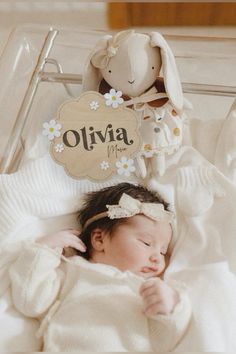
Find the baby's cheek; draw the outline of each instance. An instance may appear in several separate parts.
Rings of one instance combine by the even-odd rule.
[[[144,259],[142,252],[141,252],[133,247],[127,247],[127,248],[123,250],[123,258],[127,261],[125,262],[131,266],[139,266],[142,262],[143,257]]]
[[[125,258],[130,261],[134,262],[138,260],[139,258],[139,254],[135,249],[131,248],[128,248],[124,250],[123,253]]]
[[[127,258],[128,260],[132,254],[132,249],[130,247],[126,247],[122,245],[119,245],[114,249],[113,254],[115,257],[115,258],[122,259],[124,262]]]

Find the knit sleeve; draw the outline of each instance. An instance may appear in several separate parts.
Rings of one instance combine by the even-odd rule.
[[[152,317],[149,321],[149,326],[150,336],[152,347],[154,351],[170,351],[174,349],[184,335],[187,329],[190,322],[191,316],[191,306],[189,298],[185,290],[179,290],[178,288],[179,298],[180,298],[179,302],[175,307],[174,311],[169,315],[157,315]]]
[[[60,260],[60,255],[51,249],[45,246],[38,245],[35,243],[31,243],[25,247],[16,260],[11,266],[9,270],[9,274],[11,283],[12,295],[13,303],[18,310],[25,315],[31,317],[37,317],[44,313],[52,304],[56,299],[60,290],[64,274],[60,268],[59,270]]]
[[[224,187],[223,186],[217,170],[214,166],[202,166],[190,167],[186,166],[178,169],[177,174],[176,188],[177,202],[177,206],[180,212],[187,217],[197,217],[205,213],[213,206],[215,198],[224,197],[225,195]]]

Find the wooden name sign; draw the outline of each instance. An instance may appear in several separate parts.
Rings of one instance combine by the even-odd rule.
[[[48,123],[44,123],[44,129],[43,134],[46,135],[51,142],[50,147],[50,153],[52,157],[58,164],[62,165],[67,173],[74,178],[88,178],[92,180],[98,181],[106,179],[115,174],[128,176],[135,171],[134,163],[133,159],[140,149],[141,141],[139,130],[138,118],[133,110],[125,107],[122,103],[122,99],[115,90],[112,90],[104,96],[96,92],[90,91],[83,93],[78,99],[74,100],[66,101],[59,109],[56,120],[52,120]]]

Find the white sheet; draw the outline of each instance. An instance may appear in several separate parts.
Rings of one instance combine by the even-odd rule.
[[[177,193],[177,219],[179,223],[178,238],[174,248],[170,266],[166,273],[166,277],[184,282],[188,290],[193,308],[193,317],[187,334],[179,344],[175,351],[186,351],[233,352],[236,348],[236,340],[235,336],[236,322],[236,260],[235,256],[236,242],[236,224],[234,219],[235,211],[236,189],[234,185],[221,174],[218,170],[213,168],[211,177],[212,184],[200,189],[196,188],[192,192],[187,185],[186,189],[181,188],[178,182],[176,187]],[[178,175],[183,173],[188,167],[178,170]]]
[[[236,125],[236,100],[235,100],[227,116],[218,139],[217,142],[215,154],[215,164],[218,169],[223,172],[225,176],[227,176],[235,185],[236,183]]]
[[[212,168],[212,166],[201,154],[191,147],[183,147],[167,161],[167,172],[158,182],[153,184],[172,204],[175,197],[179,223],[178,238],[166,277],[183,281],[187,286],[193,306],[193,320],[188,332],[176,349],[178,351],[236,351],[236,343],[234,333],[236,326],[236,282],[235,278],[236,268],[236,260],[234,254],[236,247],[236,229],[234,220],[236,193],[236,187],[217,170],[213,168],[212,177],[216,185],[222,193],[213,192],[209,193],[210,185],[205,189],[192,191],[189,195],[185,189],[181,189],[179,183],[179,176],[185,169]],[[14,208],[21,210],[18,217],[14,217],[10,226],[2,222],[0,226],[0,240],[1,244],[14,243],[27,238],[34,238],[49,232],[76,225],[75,212],[79,205],[78,201],[82,191],[78,187],[81,182],[71,180],[64,172],[61,167],[56,165],[47,155],[30,163],[18,172],[10,176],[3,176],[0,180],[0,204],[5,205],[9,203],[9,213],[12,200],[11,187],[16,186],[14,191],[19,196],[14,199]],[[0,346],[2,350],[13,351],[29,351],[32,345],[32,351],[40,351],[40,344],[37,340],[30,342],[28,338],[34,339],[33,335],[36,323],[19,315],[13,309],[10,301],[6,267],[5,280],[0,283],[1,298],[0,303],[0,327],[5,329],[5,335],[0,336]],[[47,172],[60,181],[69,181],[70,187],[66,194],[55,185],[45,187],[41,168],[47,166]],[[57,194],[58,209],[56,214],[46,216],[43,204],[48,205],[48,199],[52,200]],[[188,205],[201,206],[205,205],[205,209],[200,224],[194,216],[189,214]],[[22,208],[21,197],[23,193],[26,197],[28,192],[34,194],[34,203],[27,209]],[[31,176],[31,183],[22,190],[21,182],[29,172]],[[42,175],[42,183],[36,186],[33,181]],[[1,220],[4,221],[4,216],[7,211],[4,207],[0,212]],[[37,203],[37,197],[41,198],[41,209]],[[97,185],[91,185],[91,189],[100,187]],[[50,190],[50,198],[45,198]],[[0,263],[0,271],[5,271]],[[176,188],[178,192],[176,196],[174,192]],[[1,255],[0,262],[5,258]]]

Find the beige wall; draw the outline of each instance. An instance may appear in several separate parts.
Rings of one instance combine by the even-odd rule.
[[[32,1],[29,0],[25,1],[0,1],[0,28],[12,26],[25,22],[52,23],[52,24],[57,23],[71,25],[104,28],[107,26],[106,21],[106,10],[107,4],[104,2],[91,2],[69,1]]]
[[[11,29],[24,23],[35,23],[64,26],[79,27],[87,27],[93,29],[107,29],[107,15],[106,17],[107,6],[107,2],[91,2],[69,1],[36,1],[32,0],[18,1],[11,0],[7,1],[0,1],[0,51],[6,40]]]

